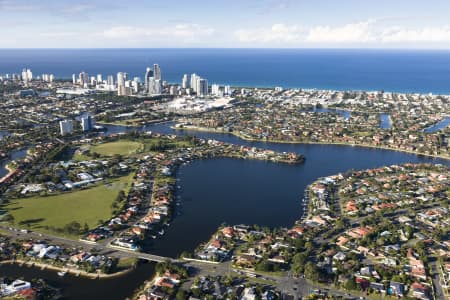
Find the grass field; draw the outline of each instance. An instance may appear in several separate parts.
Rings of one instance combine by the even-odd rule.
[[[123,190],[128,193],[132,180],[133,174],[129,175],[115,179],[108,183],[91,188],[53,196],[39,197],[39,196],[14,200],[4,207],[14,218],[14,225],[39,232],[55,234],[54,232],[45,228],[45,226],[60,228],[75,220],[83,226],[86,222],[91,229],[97,226],[99,220],[108,220],[112,215],[111,203],[115,200],[119,192]]]
[[[97,145],[90,148],[91,153],[95,152],[103,156],[112,156],[116,154],[125,156],[130,155],[136,153],[136,151],[142,147],[142,144],[138,142],[123,140],[112,142]]]

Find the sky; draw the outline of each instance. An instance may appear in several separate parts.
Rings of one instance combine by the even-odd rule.
[[[1,29],[0,48],[197,48],[383,48],[422,49],[450,49],[450,1],[446,0],[241,0],[138,0],[131,1],[99,0],[0,0],[0,23]]]

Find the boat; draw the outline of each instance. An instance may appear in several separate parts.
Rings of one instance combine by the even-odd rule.
[[[58,275],[58,276],[62,277],[66,275],[67,273],[67,271],[61,271],[57,273]]]

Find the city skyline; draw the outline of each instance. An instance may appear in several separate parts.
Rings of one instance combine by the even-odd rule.
[[[254,1],[229,1],[225,3],[217,1],[191,1],[187,3],[180,3],[176,1],[148,1],[132,6],[116,1],[112,2],[103,0],[81,1],[75,4],[67,1],[0,0],[1,25],[3,25],[4,33],[0,48],[269,48],[403,48],[450,49],[450,25],[446,13],[450,8],[450,4],[439,0],[425,2],[400,0],[395,2],[384,0],[373,3],[361,3],[361,1],[349,0],[339,2],[326,0],[313,1],[276,0]]]

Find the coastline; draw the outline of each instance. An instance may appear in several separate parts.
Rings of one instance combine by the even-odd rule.
[[[13,174],[13,173],[17,170],[12,168],[8,165],[10,164],[6,164],[4,168],[8,171],[8,173],[4,175],[4,176],[0,178],[0,183],[3,183],[4,180]]]
[[[130,128],[135,127],[139,127],[149,125],[163,124],[173,122],[172,120],[153,120],[155,121],[144,122],[146,123],[141,125],[131,124],[120,124],[112,122],[96,122],[96,124],[104,125],[109,126],[121,126]]]
[[[74,276],[82,276],[86,278],[93,279],[105,279],[119,277],[128,273],[132,271],[134,268],[125,269],[125,270],[109,274],[99,273],[89,273],[85,271],[76,269],[75,268],[61,267],[50,264],[43,263],[41,262],[27,261],[19,259],[10,260],[0,261],[0,265],[6,265],[6,264],[22,266],[33,267],[38,268],[42,270],[48,270],[56,272],[65,272]]]
[[[306,141],[302,142],[296,141],[269,140],[255,139],[246,137],[238,133],[234,132],[227,132],[222,130],[212,129],[204,127],[190,127],[178,128],[174,126],[171,126],[172,129],[177,130],[195,131],[204,132],[219,133],[226,134],[230,134],[247,141],[258,142],[274,143],[283,144],[302,144],[325,145],[333,145],[359,147],[394,151],[412,154],[419,156],[424,156],[428,157],[441,159],[450,160],[450,156],[437,155],[431,154],[425,154],[403,149],[372,145],[364,144],[353,144],[342,142],[318,142]]]

